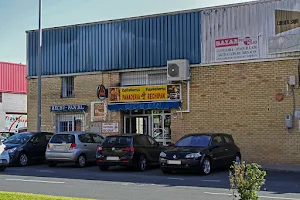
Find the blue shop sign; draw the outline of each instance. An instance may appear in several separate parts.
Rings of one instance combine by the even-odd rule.
[[[58,105],[50,106],[50,112],[59,112],[70,111],[68,112],[75,111],[86,111],[88,106],[84,104],[79,104],[81,105]]]

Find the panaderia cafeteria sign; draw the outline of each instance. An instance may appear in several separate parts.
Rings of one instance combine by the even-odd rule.
[[[215,40],[215,62],[228,61],[247,60],[251,59],[255,59],[259,58],[259,49],[258,40],[259,42],[258,36],[254,37],[247,36],[245,37],[236,37],[220,39]]]
[[[174,85],[157,85],[143,86],[121,87],[113,87],[109,88],[109,101],[112,102],[125,102],[146,101],[157,101],[178,100],[176,101],[181,100],[181,85],[177,84],[172,84]]]

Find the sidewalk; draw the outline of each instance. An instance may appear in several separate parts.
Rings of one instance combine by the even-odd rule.
[[[291,165],[275,164],[260,164],[264,170],[271,171],[277,171],[294,172],[299,172],[300,174],[300,165]]]

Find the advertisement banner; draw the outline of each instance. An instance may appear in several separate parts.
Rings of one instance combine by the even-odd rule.
[[[235,37],[215,40],[215,60],[216,62],[229,61],[246,60],[255,59],[259,58],[259,40],[258,36],[254,36],[256,37]]]
[[[281,10],[275,10],[275,33],[278,34],[292,30],[300,27],[300,13],[299,11]]]
[[[125,102],[146,101],[156,101],[181,100],[181,85],[177,84],[178,85],[157,85],[143,86],[121,87],[117,87],[109,88],[109,98],[110,102]]]
[[[287,35],[274,37],[270,37],[268,41],[268,52],[269,54],[280,53],[286,53],[291,52],[300,51],[300,34],[295,34],[291,35]]]
[[[102,133],[118,133],[118,123],[114,123],[115,122],[111,123],[102,123]]]
[[[27,126],[27,115],[19,114],[6,114],[5,119],[5,131],[10,132],[17,132],[19,128],[26,128]]]

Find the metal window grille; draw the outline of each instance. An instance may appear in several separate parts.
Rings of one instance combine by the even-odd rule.
[[[83,114],[56,114],[56,132],[65,132],[80,131],[84,131],[85,123],[85,115]]]
[[[122,86],[137,85],[153,85],[166,84],[170,83],[167,80],[167,70],[154,70],[153,71],[149,71],[129,72],[125,73],[127,72],[121,74],[121,84]]]
[[[74,77],[63,77],[62,80],[62,97],[67,98],[74,97]]]
[[[0,91],[0,103],[2,103],[2,93]]]

